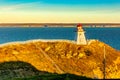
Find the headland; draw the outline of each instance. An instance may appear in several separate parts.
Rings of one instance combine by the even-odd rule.
[[[25,62],[30,64],[38,70],[41,71],[43,71],[51,73],[63,74],[67,73],[72,74],[79,76],[83,76],[91,78],[103,79],[105,73],[105,78],[109,79],[120,78],[120,51],[118,51],[114,49],[108,45],[104,43],[97,40],[90,40],[88,43],[88,45],[75,45],[77,44],[68,40],[63,41],[65,40],[59,41],[60,40],[55,41],[51,41],[47,40],[48,41],[42,40],[34,40],[32,41],[12,43],[7,44],[0,46],[0,61],[1,63],[14,61],[18,61]],[[105,56],[105,67],[104,64],[104,54]],[[24,77],[23,75],[22,77]]]

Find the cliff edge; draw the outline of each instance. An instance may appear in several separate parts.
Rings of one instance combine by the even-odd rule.
[[[24,43],[17,43],[0,46],[0,61],[1,63],[5,62],[16,61],[20,61],[28,63],[35,67],[37,70],[42,71],[46,71],[46,72],[62,74],[67,73],[73,74],[81,76],[86,76],[86,77],[102,79],[105,75],[105,78],[120,78],[120,51],[118,51],[114,49],[108,45],[104,43],[97,40],[92,40],[94,41],[89,41],[89,44],[85,46],[81,45],[76,45],[75,43],[68,41],[56,41],[52,42],[46,41],[47,42],[41,41],[32,41]],[[105,61],[104,59],[105,57]],[[105,62],[105,66],[104,64]]]

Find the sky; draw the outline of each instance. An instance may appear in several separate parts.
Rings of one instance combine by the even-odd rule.
[[[120,0],[0,0],[0,23],[120,23]]]

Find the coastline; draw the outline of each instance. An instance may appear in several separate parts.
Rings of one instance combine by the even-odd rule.
[[[33,40],[20,41],[9,42],[0,44],[0,47],[3,47],[9,45],[24,44],[28,43],[41,42],[65,42],[72,43],[76,44],[76,42],[72,40],[62,39],[31,39]]]
[[[3,43],[0,44],[0,47],[5,47],[6,46],[13,45],[26,44],[40,42],[51,42],[49,43],[54,42],[59,42],[63,43],[61,42],[70,43],[77,45],[76,41],[74,40],[60,39],[32,39],[30,40],[20,41],[16,41]],[[97,41],[98,42],[100,41],[96,39],[90,39],[88,40],[87,41],[87,45],[85,46],[88,46],[92,43]],[[114,49],[116,50],[117,49],[113,48]],[[116,51],[120,51],[120,50],[118,50]],[[108,45],[108,44],[107,43],[107,45]],[[111,47],[112,47],[112,46],[111,45]]]
[[[75,26],[79,23],[0,23],[0,27],[77,27]],[[120,23],[81,23],[83,26],[88,27],[120,27]]]

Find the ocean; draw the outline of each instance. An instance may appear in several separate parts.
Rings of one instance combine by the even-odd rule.
[[[74,27],[10,27],[12,28],[8,27],[7,28],[5,27],[1,27],[0,30],[0,44],[11,42],[19,41],[23,41],[37,39],[63,39],[72,40],[76,41],[76,28]],[[86,37],[86,39],[96,39],[101,41],[109,45],[118,50],[120,50],[120,28],[84,28]]]

